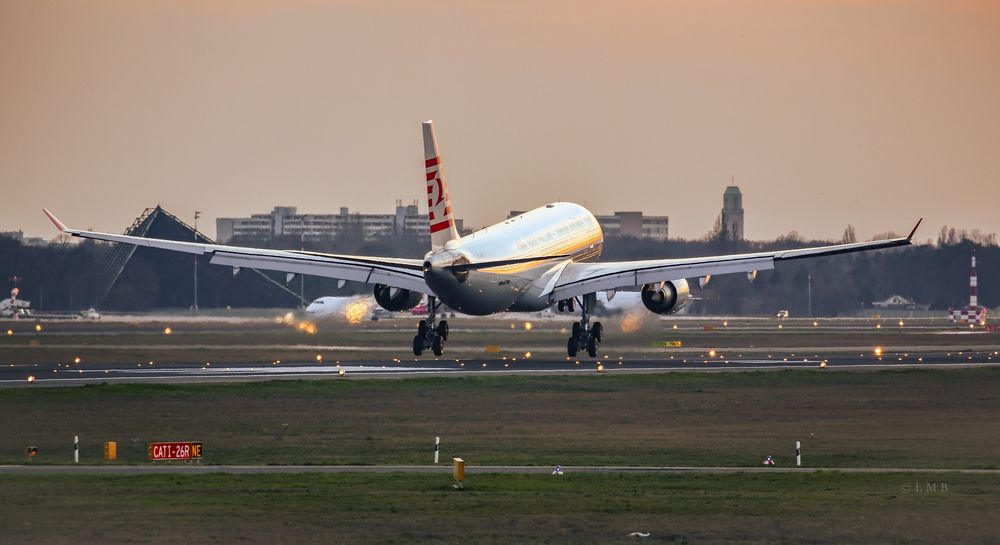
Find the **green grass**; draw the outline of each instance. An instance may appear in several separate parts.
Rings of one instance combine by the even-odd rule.
[[[481,376],[390,380],[340,380],[168,385],[108,384],[81,387],[0,389],[0,413],[6,416],[0,432],[0,463],[24,463],[24,446],[39,446],[41,455],[30,463],[68,463],[72,458],[72,436],[80,435],[84,463],[99,463],[104,441],[118,441],[120,463],[145,463],[148,441],[197,440],[205,443],[205,464],[425,464],[431,462],[434,435],[442,436],[442,457],[461,456],[474,465],[714,465],[757,466],[766,454],[773,454],[781,466],[793,464],[795,441],[802,441],[805,464],[814,467],[926,467],[959,468],[997,467],[1000,456],[1000,369],[943,370],[916,370],[855,373],[804,371],[742,373],[557,376]]]
[[[449,476],[421,474],[341,474],[157,476],[6,476],[0,489],[2,540],[7,543],[386,543],[634,543],[628,532],[649,532],[651,543],[991,543],[1000,519],[1000,489],[994,477],[972,475],[819,473],[813,474],[695,475],[642,474],[469,475],[465,491],[452,490]]]

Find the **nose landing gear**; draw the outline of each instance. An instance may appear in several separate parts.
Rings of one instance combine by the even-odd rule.
[[[417,334],[413,339],[413,351],[414,355],[418,356],[422,355],[425,350],[430,349],[436,357],[443,354],[444,347],[449,335],[449,326],[447,320],[436,321],[436,311],[440,305],[434,296],[428,296],[428,315],[427,319],[419,321]]]
[[[584,348],[590,357],[596,357],[598,347],[603,338],[603,326],[599,321],[589,325],[590,313],[596,303],[596,294],[591,293],[581,297],[580,304],[582,314],[581,321],[572,323],[572,334],[567,343],[567,352],[570,357],[575,357]],[[574,300],[569,300],[558,304],[560,310],[567,307],[572,312]]]

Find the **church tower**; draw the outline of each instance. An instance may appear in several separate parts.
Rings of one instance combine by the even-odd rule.
[[[722,225],[725,230],[727,237],[731,240],[743,240],[744,236],[744,211],[742,205],[742,195],[738,186],[730,186],[725,189],[723,200],[723,208],[721,214]]]

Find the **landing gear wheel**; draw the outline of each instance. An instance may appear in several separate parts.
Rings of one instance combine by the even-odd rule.
[[[603,325],[599,322],[595,322],[591,328],[591,336],[597,339],[597,342],[603,342]]]
[[[571,330],[572,334],[572,338],[576,339],[580,338],[581,331],[581,327],[579,322],[575,322],[572,324],[572,328]]]
[[[447,341],[449,332],[449,326],[447,321],[442,320],[439,324],[437,328],[437,334],[441,337],[443,341]]]
[[[439,335],[435,335],[432,345],[432,349],[435,356],[440,356],[443,354],[444,344],[444,339]]]
[[[572,313],[575,312],[575,299],[568,299],[567,301],[566,299],[566,304],[568,312]]]
[[[426,320],[421,320],[418,325],[418,330],[417,335],[420,337],[425,337],[428,330],[428,325]]]
[[[558,312],[564,312],[565,310],[565,304],[563,300],[559,300],[561,301],[558,301],[557,306]]]
[[[588,338],[587,345],[587,352],[590,357],[597,357],[597,339],[592,335]]]
[[[578,350],[578,343],[576,337],[571,337],[568,341],[567,348],[567,352],[570,357],[576,357]]]
[[[424,336],[417,334],[413,339],[413,351],[414,355],[418,356],[422,355],[424,348]]]

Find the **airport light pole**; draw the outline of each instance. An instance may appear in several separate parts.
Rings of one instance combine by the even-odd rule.
[[[193,311],[198,312],[198,254],[195,254],[194,258],[193,277]],[[194,241],[198,243],[198,235],[197,228],[198,220],[201,214],[201,211],[194,211]]]
[[[813,317],[812,298],[812,276],[811,271],[808,275],[808,309],[809,317]]]
[[[304,252],[304,241],[306,225],[308,219],[308,215],[303,215],[300,228],[300,250]],[[305,308],[304,291],[304,279],[305,275],[301,273],[299,274],[300,282],[300,308]]]

